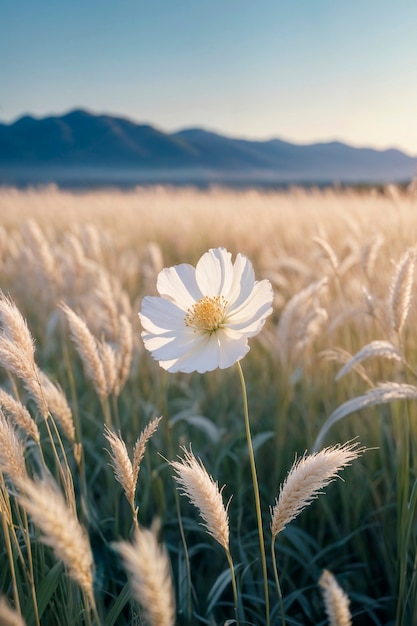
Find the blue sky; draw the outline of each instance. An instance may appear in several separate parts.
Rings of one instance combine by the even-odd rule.
[[[125,116],[139,122],[148,122],[167,132],[194,125],[234,136],[263,139],[277,137],[300,143],[338,139],[358,146],[397,147],[417,156],[417,0],[127,0],[0,0],[0,120],[9,122],[26,113],[37,115],[60,114],[76,107]]]

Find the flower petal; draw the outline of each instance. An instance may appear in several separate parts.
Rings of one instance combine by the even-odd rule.
[[[257,334],[265,323],[266,318],[272,311],[273,291],[268,279],[256,282],[252,265],[244,255],[238,254],[233,265],[231,255],[224,247],[210,250],[201,257],[195,270],[191,265],[183,264],[162,270],[158,276],[157,287],[161,297],[144,297],[139,315],[144,329],[142,336],[145,346],[164,369],[173,372],[189,372],[196,371],[202,373],[219,368],[223,369],[229,367],[242,358],[249,351],[248,338]],[[227,302],[224,319],[217,330],[199,330],[185,323],[186,312],[206,296],[209,300],[215,296],[223,296]]]
[[[196,282],[196,271],[190,264],[181,264],[172,267],[163,269],[159,274],[157,280],[157,289],[161,296],[173,302],[185,311],[203,296]]]
[[[237,309],[232,309],[228,314],[226,322],[226,326],[244,333],[247,337],[256,335],[260,331],[264,324],[267,316],[272,312],[273,291],[269,281],[266,279],[255,283],[251,293]]]
[[[232,284],[233,276],[233,266],[231,260],[231,253],[224,248],[211,249],[201,257],[196,266],[196,280],[199,287],[203,294],[208,296],[225,295],[229,292]]]
[[[165,330],[181,330],[185,327],[184,318],[184,311],[175,304],[164,298],[153,296],[146,296],[142,301],[142,308],[139,317],[143,327],[147,331],[152,333],[159,334]]]
[[[248,297],[253,289],[255,282],[255,276],[252,264],[247,257],[239,253],[236,258],[233,268],[233,278],[231,287],[228,294],[225,296],[229,303],[229,306],[236,308]]]
[[[153,358],[159,361],[177,359],[196,348],[202,343],[201,336],[190,329],[185,327],[182,333],[168,333],[159,337],[142,335],[146,348],[151,351]]]
[[[220,353],[219,368],[222,369],[228,368],[241,359],[246,355],[250,348],[246,341],[242,341],[242,337],[237,338],[235,332],[228,329],[223,329],[219,333]]]
[[[193,347],[182,356],[177,359],[166,362],[160,362],[160,365],[171,372],[180,372],[189,373],[195,371],[202,373],[213,370],[219,367],[220,355],[220,350],[218,338],[216,332],[210,335],[206,333],[198,335],[198,339]]]

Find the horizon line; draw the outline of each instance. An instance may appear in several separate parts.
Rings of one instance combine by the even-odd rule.
[[[213,129],[204,125],[182,126],[175,130],[166,130],[157,123],[146,121],[140,121],[128,115],[115,113],[93,111],[90,107],[75,106],[61,113],[52,113],[37,114],[25,112],[20,114],[8,121],[4,121],[0,118],[0,124],[7,126],[11,126],[23,118],[28,117],[39,121],[43,119],[52,118],[61,118],[76,112],[82,112],[95,117],[109,117],[115,119],[120,119],[139,126],[149,126],[162,133],[168,135],[174,135],[184,131],[195,130],[199,130],[233,140],[263,143],[278,141],[296,146],[305,147],[315,145],[326,145],[335,143],[340,144],[356,149],[369,149],[379,152],[384,152],[392,150],[398,151],[411,158],[417,159],[417,153],[415,156],[407,150],[394,145],[390,145],[384,148],[371,146],[370,144],[360,145],[336,138],[326,139],[319,139],[308,142],[302,142],[289,139],[285,139],[281,136],[269,136],[265,138],[230,134],[228,131]]]

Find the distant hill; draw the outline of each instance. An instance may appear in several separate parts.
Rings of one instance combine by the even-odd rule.
[[[336,181],[343,183],[376,183],[406,181],[412,178],[416,172],[417,160],[395,149],[381,151],[368,148],[355,148],[339,142],[298,145],[275,139],[267,141],[253,141],[231,138],[201,129],[186,129],[170,135],[149,125],[141,125],[122,118],[105,115],[95,115],[82,110],[76,110],[61,116],[53,116],[40,119],[25,116],[10,124],[0,124],[0,184],[51,182],[74,184],[81,183],[139,184],[143,182],[203,182],[244,184],[248,182],[269,184],[280,183],[330,183]]]

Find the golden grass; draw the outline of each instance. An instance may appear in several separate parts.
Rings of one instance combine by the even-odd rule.
[[[347,443],[342,446],[338,445],[326,448],[318,452],[309,455],[305,454],[295,461],[284,482],[280,489],[280,493],[275,505],[271,511],[271,530],[273,539],[315,499],[316,499],[323,489],[339,475],[339,471],[348,465],[361,454],[364,450],[356,444]]]
[[[36,221],[46,237],[55,230],[63,237],[78,226],[85,240],[88,232],[92,249],[91,232],[81,226],[91,224],[112,233],[121,250],[132,246],[137,250],[144,245],[154,241],[163,246],[164,253],[174,257],[165,261],[193,259],[208,247],[224,245],[232,251],[239,251],[248,255],[251,259],[263,257],[265,253],[277,255],[282,251],[293,255],[295,245],[304,247],[301,256],[304,260],[306,249],[315,249],[317,255],[323,252],[323,245],[330,245],[339,261],[341,233],[345,240],[366,238],[368,245],[380,233],[389,241],[398,242],[390,251],[395,258],[397,250],[403,251],[405,240],[413,245],[413,229],[409,227],[416,224],[416,198],[410,194],[398,195],[393,199],[390,193],[380,194],[372,189],[359,194],[352,191],[295,189],[289,192],[248,190],[238,191],[219,189],[200,191],[190,188],[139,188],[129,191],[110,190],[77,192],[65,191],[52,186],[42,189],[17,190],[12,188],[0,188],[0,205],[1,223],[7,231],[20,228],[29,219]],[[313,242],[313,237],[319,237],[321,246]],[[373,256],[369,253],[369,265]]]
[[[329,619],[329,626],[351,626],[352,622],[349,607],[350,602],[349,599],[337,582],[337,581],[333,574],[328,570],[324,570],[319,580],[319,585],[322,591],[324,601],[327,615]]]
[[[176,473],[174,477],[178,484],[181,492],[197,507],[204,522],[204,526],[212,537],[228,552],[229,550],[229,523],[227,509],[224,505],[222,495],[222,489],[219,489],[218,485],[208,473],[200,460],[196,459],[192,451],[183,448],[184,457],[179,461],[171,461],[170,464]]]
[[[133,589],[150,624],[168,626],[176,621],[168,558],[153,534],[139,526],[135,501],[139,469],[148,442],[161,418],[152,420],[139,437],[141,419],[167,411],[164,434],[172,452],[174,425],[175,393],[192,395],[194,388],[180,375],[172,386],[155,374],[158,366],[143,354],[137,313],[143,296],[155,293],[156,276],[163,266],[186,262],[193,263],[210,247],[226,246],[232,253],[241,252],[253,261],[258,277],[270,279],[275,292],[274,312],[258,339],[258,351],[251,352],[254,394],[258,380],[279,387],[279,407],[256,405],[270,412],[277,443],[288,454],[287,441],[279,436],[291,431],[283,425],[297,383],[302,380],[300,401],[318,414],[305,417],[299,441],[313,443],[322,423],[321,439],[328,433],[325,410],[333,411],[332,425],[352,411],[397,398],[416,398],[413,361],[417,344],[414,290],[415,236],[417,229],[417,200],[415,195],[390,188],[386,191],[292,190],[287,192],[177,189],[159,187],[130,190],[68,192],[52,186],[37,190],[0,189],[0,273],[4,295],[0,295],[0,360],[3,388],[0,393],[2,455],[0,465],[18,501],[42,532],[42,539],[63,560],[71,578],[82,588],[94,612],[93,555],[76,510],[88,527],[97,513],[88,501],[89,471],[95,476],[96,450],[103,444],[82,439],[94,421],[106,420],[111,465],[132,510],[134,531],[133,542],[118,542],[117,549],[131,578]],[[291,469],[272,512],[272,541],[362,449],[345,443],[301,458]],[[185,459],[169,462],[181,491],[198,507],[207,531],[229,552],[229,513],[222,500],[222,491],[190,451],[183,447]],[[13,520],[4,482],[0,490],[0,506],[4,520]],[[48,482],[34,477],[48,475],[47,464],[66,497]],[[320,583],[326,599],[335,587],[327,574]],[[128,443],[136,440],[131,456],[123,439],[114,431],[121,427]],[[41,443],[52,449],[44,461]],[[344,365],[335,380],[337,369],[331,359]],[[163,482],[158,470],[148,478]],[[107,493],[109,501],[116,502],[118,494]],[[55,421],[66,436],[61,442]],[[102,413],[95,403],[98,394]],[[19,434],[30,440],[20,443]]]
[[[130,576],[132,588],[136,599],[141,604],[146,622],[150,626],[175,626],[175,604],[168,556],[165,548],[159,544],[153,531],[146,529],[136,529],[133,544],[126,542],[120,542],[115,545],[123,560],[126,568]]]

